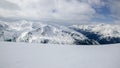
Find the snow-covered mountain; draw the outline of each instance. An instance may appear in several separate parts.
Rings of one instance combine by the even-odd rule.
[[[120,25],[103,24],[86,25],[74,25],[70,26],[66,27],[68,26],[63,26],[52,24],[47,24],[43,22],[37,22],[22,20],[23,21],[8,22],[0,21],[0,41],[18,42],[23,42],[36,43],[53,44],[68,44],[85,45],[102,44],[103,44],[120,43]]]
[[[90,39],[91,39],[95,40],[101,44],[107,44],[116,43],[120,43],[120,25],[115,24],[117,25],[113,24],[96,24],[92,25],[76,25],[70,26],[70,28],[75,30],[83,34]]]
[[[96,41],[88,39],[87,37],[80,33],[74,30],[68,28],[64,26],[51,25],[39,22],[35,22],[27,21],[23,20],[23,21],[10,22],[6,22],[0,21],[0,40],[3,41],[22,42],[37,43],[41,43],[56,44],[79,44],[77,45],[81,44],[85,44],[87,45],[94,44],[99,44]]]

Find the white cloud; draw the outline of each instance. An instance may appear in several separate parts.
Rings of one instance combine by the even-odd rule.
[[[111,10],[112,16],[117,19],[120,20],[120,0],[116,0],[112,1],[109,1],[108,4]]]
[[[109,8],[110,6],[111,13],[112,11],[112,16],[113,16],[118,19],[120,19],[120,8],[119,10],[120,6],[120,0],[107,0],[109,1],[101,0],[0,0],[0,16],[3,17],[16,17],[32,19],[42,19],[46,20],[44,19],[58,20],[75,21],[88,21],[95,17],[99,17],[98,18],[102,16],[97,13],[96,12],[95,8],[99,8],[99,7],[107,5]]]
[[[69,20],[69,19],[72,20],[70,19],[75,20],[88,20],[92,18],[93,16],[94,13],[95,15],[95,11],[90,4],[82,2],[78,2],[78,0],[7,0],[8,2],[13,3],[18,6],[19,6],[20,10],[11,10],[1,9],[0,7],[0,16],[11,17],[18,17],[33,18],[39,19],[44,18],[60,19],[63,20],[63,19],[66,20],[64,19]]]
[[[20,11],[20,9],[18,5],[13,3],[6,0],[0,0],[0,16],[7,17],[12,17],[16,15],[17,17],[18,11]]]
[[[15,4],[5,0],[0,0],[0,8],[12,10],[16,9],[14,10],[18,9],[19,11],[19,7]]]
[[[94,7],[98,7],[98,8],[105,5],[105,1],[103,0],[88,0],[88,3],[94,6]]]

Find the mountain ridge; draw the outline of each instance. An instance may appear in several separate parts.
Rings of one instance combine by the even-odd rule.
[[[90,39],[96,40],[97,41],[101,44],[109,44],[116,43],[120,43],[120,25],[116,25],[104,24],[98,24],[96,25],[78,25],[70,26],[70,28],[75,30],[85,35],[86,36]]]
[[[91,45],[95,44],[99,44],[95,42],[97,41],[92,41],[82,34],[74,30],[67,28],[69,27],[61,26],[57,26],[41,23],[43,22],[34,22],[28,21],[22,20],[24,21],[19,21],[10,23],[6,22],[4,22],[6,23],[2,22],[3,24],[0,23],[1,28],[0,26],[0,28],[2,41],[17,42],[23,42],[34,43],[55,44],[72,44],[81,45],[79,44],[83,45],[87,45],[91,44]],[[5,25],[8,27],[3,26]],[[6,29],[3,29],[4,28]]]
[[[114,26],[109,24],[105,24],[89,25],[80,25],[64,26],[56,25],[52,24],[51,26],[51,24],[47,24],[43,22],[35,22],[23,20],[19,21],[16,21],[11,23],[2,21],[0,21],[0,41],[18,42],[23,42],[34,43],[51,44],[67,44],[74,45],[72,44],[79,45],[92,45],[105,44],[120,43],[120,33],[119,29],[120,31],[119,25],[114,25]]]

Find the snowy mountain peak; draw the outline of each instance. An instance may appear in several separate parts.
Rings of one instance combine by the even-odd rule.
[[[56,25],[52,24],[46,24],[43,22],[37,22],[22,20],[23,21],[9,22],[0,21],[0,41],[18,42],[22,42],[35,43],[54,44],[70,44],[85,45],[102,44],[119,43],[120,43],[120,25],[101,24],[89,25],[74,25],[69,27],[65,26]]]
[[[21,42],[37,43],[41,43],[56,44],[98,44],[94,41],[90,41],[87,37],[80,33],[74,30],[68,28],[64,26],[56,26],[52,25],[44,24],[40,22],[35,22],[23,20],[24,21],[19,21],[8,23],[10,22],[6,22],[8,27],[1,26],[1,28],[7,28],[3,30],[1,29],[0,29],[2,32],[0,33],[2,33],[0,38],[4,39],[2,40],[5,41]]]
[[[77,25],[71,26],[74,28],[83,30],[88,31],[94,32],[100,35],[103,35],[100,37],[110,37],[108,36],[115,37],[120,37],[120,25],[116,25],[106,24],[99,24],[97,25]]]
[[[113,24],[115,25],[111,24],[96,24],[94,25],[76,25],[70,26],[70,28],[75,30],[83,34],[89,38],[90,39],[96,40],[97,41],[101,44],[105,44],[116,43],[120,43],[120,25]]]

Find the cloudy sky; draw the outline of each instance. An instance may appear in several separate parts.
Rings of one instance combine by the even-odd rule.
[[[14,19],[19,18],[19,19],[36,20],[42,20],[58,22],[58,21],[70,23],[84,23],[95,22],[99,23],[103,22],[108,23],[119,23],[120,19],[120,0],[0,0],[0,19]]]

